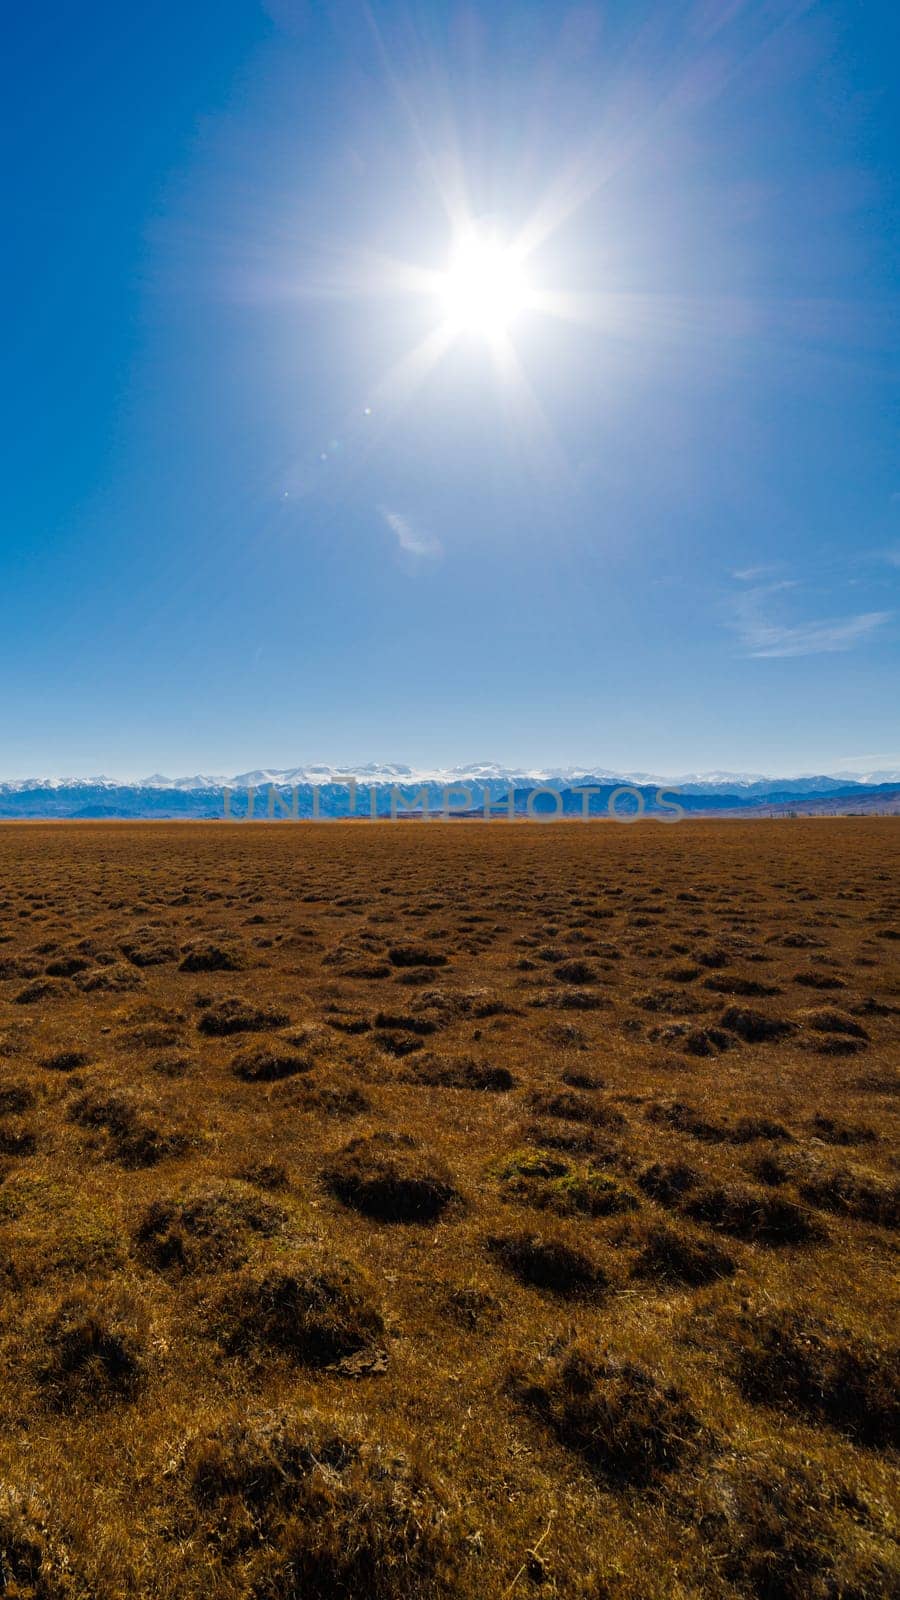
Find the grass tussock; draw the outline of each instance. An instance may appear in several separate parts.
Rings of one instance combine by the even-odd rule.
[[[886,1448],[900,1440],[900,1344],[889,1345],[841,1331],[807,1309],[762,1307],[724,1316],[720,1326],[739,1387],[748,1400],[798,1414],[842,1431],[864,1446]]]
[[[107,1093],[88,1091],[70,1103],[68,1114],[71,1120],[85,1129],[106,1134],[105,1152],[124,1166],[133,1168],[153,1166],[162,1161],[182,1155],[190,1148],[192,1137],[187,1129],[162,1122],[156,1113],[142,1105],[126,1092]]]
[[[587,1095],[570,1090],[556,1091],[535,1091],[530,1098],[530,1108],[536,1115],[583,1123],[616,1131],[621,1130],[626,1124],[626,1119],[620,1110],[607,1102],[590,1099]]]
[[[607,1289],[609,1280],[601,1265],[586,1251],[554,1233],[520,1230],[508,1233],[491,1235],[486,1241],[486,1249],[500,1265],[525,1285],[571,1299],[595,1299]]]
[[[662,1223],[655,1223],[647,1228],[642,1247],[632,1269],[637,1278],[655,1281],[664,1285],[679,1285],[698,1288],[732,1275],[736,1269],[735,1256],[717,1242],[685,1228]]]
[[[693,1486],[690,1496],[685,1496],[685,1512],[699,1527],[716,1565],[733,1592],[757,1600],[895,1600],[900,1576],[896,1545],[872,1510],[840,1484],[833,1483],[807,1459],[777,1447],[763,1457],[734,1455],[718,1458]]]
[[[466,1056],[459,1056],[430,1054],[416,1060],[407,1072],[408,1080],[428,1087],[447,1088],[504,1093],[514,1088],[516,1079],[507,1067],[494,1065]]]
[[[510,1390],[520,1405],[551,1430],[561,1444],[580,1455],[598,1476],[618,1487],[648,1488],[674,1471],[696,1452],[704,1430],[685,1393],[663,1382],[641,1366],[581,1343],[574,1343],[530,1371],[514,1370],[509,1381]]]
[[[311,1115],[320,1115],[329,1119],[349,1119],[370,1113],[372,1109],[371,1101],[362,1086],[351,1079],[339,1076],[326,1081],[303,1079],[296,1081],[292,1079],[277,1091],[277,1103]]]
[[[68,1550],[52,1525],[49,1509],[39,1496],[30,1492],[17,1493],[3,1486],[0,1490],[0,1571],[2,1575],[1,1593],[6,1593],[13,1600],[74,1600],[84,1589],[72,1567]]]
[[[705,1186],[690,1196],[683,1208],[686,1215],[694,1221],[746,1241],[775,1247],[819,1243],[827,1237],[826,1228],[809,1209],[779,1194],[773,1194],[736,1182]]]
[[[806,1202],[838,1215],[857,1219],[890,1229],[897,1229],[900,1224],[900,1182],[884,1180],[877,1176],[849,1166],[834,1169],[814,1171],[799,1182],[799,1193]]]
[[[744,1144],[758,1140],[789,1141],[792,1136],[784,1124],[768,1117],[745,1115],[729,1121],[711,1119],[696,1107],[680,1101],[653,1104],[647,1108],[646,1115],[649,1120],[666,1126],[678,1132],[685,1133],[699,1140],[714,1143]]]
[[[248,1082],[267,1082],[288,1077],[309,1071],[313,1064],[312,1058],[287,1045],[269,1044],[257,1044],[239,1052],[232,1061],[232,1072],[238,1077]]]
[[[35,1372],[36,1383],[44,1403],[52,1410],[69,1412],[94,1410],[135,1399],[145,1378],[145,1338],[131,1307],[96,1301],[87,1290],[63,1298],[55,1307],[42,1332]]]
[[[190,1500],[185,1526],[194,1527],[226,1565],[243,1558],[247,1582],[243,1592],[260,1600],[356,1600],[363,1595],[372,1600],[445,1600],[470,1592],[463,1585],[465,1528],[459,1511],[444,1488],[420,1465],[402,1452],[309,1414],[236,1421],[189,1443],[182,1467]]]
[[[178,970],[187,973],[234,972],[242,970],[247,965],[242,951],[233,944],[207,939],[198,939],[192,941],[184,948]]]
[[[384,1322],[367,1281],[353,1265],[337,1258],[322,1259],[313,1253],[287,1258],[276,1267],[248,1270],[232,1278],[208,1312],[207,1329],[229,1354],[284,1354],[305,1367],[320,1368],[331,1366],[384,1339]]]
[[[721,1014],[720,1026],[748,1044],[772,1043],[782,1040],[795,1031],[796,1025],[789,1020],[748,1007],[735,1006],[728,1006]]]
[[[353,1138],[323,1169],[322,1180],[326,1188],[345,1205],[379,1221],[398,1223],[426,1223],[436,1220],[459,1195],[448,1169],[440,1159],[423,1151],[410,1136],[381,1132]]]
[[[287,1013],[275,1007],[255,1005],[239,997],[231,996],[212,1002],[203,1009],[196,1027],[200,1033],[209,1037],[226,1037],[245,1032],[259,1032],[276,1030],[287,1025],[290,1020]]]
[[[181,1274],[219,1273],[241,1265],[247,1260],[253,1236],[271,1237],[280,1231],[287,1218],[282,1208],[234,1185],[210,1190],[184,1198],[161,1198],[153,1201],[145,1210],[135,1231],[135,1247],[141,1259],[158,1271]]]

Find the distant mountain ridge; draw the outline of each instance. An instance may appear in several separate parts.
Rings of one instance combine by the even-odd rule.
[[[226,815],[225,792],[229,790],[231,815],[242,817],[248,813],[248,791],[253,791],[255,816],[267,815],[270,787],[278,793],[277,816],[296,805],[297,816],[341,817],[351,814],[350,778],[357,783],[356,815],[414,814],[421,810],[422,789],[430,812],[443,808],[445,788],[454,789],[450,809],[469,816],[512,792],[515,814],[527,814],[532,791],[551,788],[561,795],[559,806],[546,794],[531,800],[531,811],[560,810],[563,815],[582,815],[585,799],[577,791],[588,786],[598,791],[589,801],[590,815],[605,815],[616,788],[629,787],[638,790],[647,815],[662,815],[665,808],[656,800],[658,789],[675,798],[688,814],[781,814],[799,807],[805,811],[900,809],[900,770],[872,772],[863,776],[837,773],[784,778],[756,774],[716,772],[671,776],[615,772],[596,766],[523,770],[485,762],[445,769],[417,769],[405,765],[368,763],[349,771],[318,763],[286,769],[259,769],[229,777],[204,775],[170,778],[158,773],[137,781],[104,778],[34,778],[0,781],[0,818],[28,820],[110,818],[222,818]]]

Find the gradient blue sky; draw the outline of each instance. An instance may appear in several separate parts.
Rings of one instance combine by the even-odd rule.
[[[5,340],[0,775],[230,771],[311,761],[598,763],[614,769],[809,771],[899,766],[900,470],[897,457],[900,12],[894,3],[709,0],[593,4],[215,0],[55,4],[11,7],[5,18]],[[438,321],[432,301],[384,282],[384,257],[440,268],[452,245],[444,199],[464,185],[472,212],[513,235],[537,215],[558,220],[528,263],[533,280],[590,313],[587,322],[524,314],[513,328],[520,378],[498,376],[484,341],[467,335],[413,389],[388,377]]]

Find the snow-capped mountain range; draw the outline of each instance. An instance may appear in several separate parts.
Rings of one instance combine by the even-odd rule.
[[[396,763],[368,763],[339,767],[317,763],[285,769],[258,769],[229,776],[204,774],[171,778],[159,773],[136,779],[93,777],[30,777],[0,781],[0,795],[14,795],[29,792],[147,790],[158,792],[204,793],[255,788],[345,784],[352,776],[361,787],[401,785],[449,786],[459,784],[523,787],[541,785],[569,787],[579,783],[654,785],[690,793],[732,794],[795,793],[825,793],[839,789],[900,783],[900,767],[864,773],[839,773],[786,776],[714,771],[671,775],[636,771],[618,772],[593,764],[565,767],[519,768],[486,762],[446,768],[418,768]]]
[[[355,768],[316,764],[283,769],[260,769],[228,776],[202,774],[173,778],[157,773],[139,780],[95,778],[30,778],[0,781],[0,819],[187,818],[260,817],[270,813],[329,818],[421,811],[422,790],[432,814],[444,808],[446,790],[454,790],[449,807],[464,814],[480,811],[488,799],[497,812],[511,791],[515,815],[550,809],[566,816],[583,815],[585,786],[596,791],[588,803],[590,815],[603,815],[616,805],[612,792],[623,785],[640,789],[645,814],[661,816],[667,809],[656,800],[659,788],[677,797],[685,812],[693,814],[782,814],[802,806],[803,812],[880,811],[900,812],[900,770],[776,777],[750,773],[711,772],[670,775],[612,771],[597,765],[527,769],[486,762],[448,768],[423,769],[395,763],[366,763]],[[532,792],[543,787],[560,791],[561,804],[546,796],[539,802]],[[352,799],[349,778],[355,778],[359,797]],[[270,803],[270,788],[279,792],[280,805]]]

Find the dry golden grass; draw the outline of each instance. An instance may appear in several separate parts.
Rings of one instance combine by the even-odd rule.
[[[571,1600],[883,1600],[900,1595],[897,1452],[900,1373],[896,1330],[900,835],[893,820],[676,825],[44,825],[0,827],[0,1594],[43,1600],[351,1600]]]

